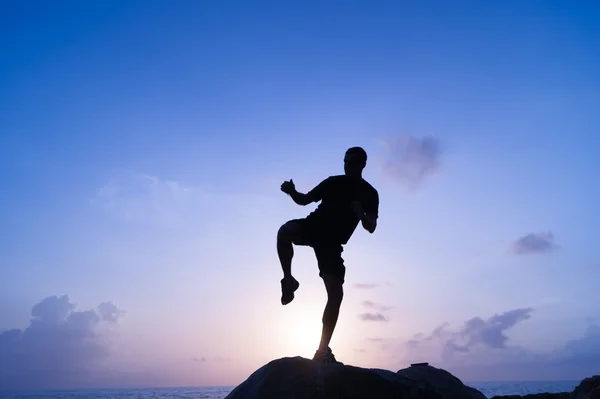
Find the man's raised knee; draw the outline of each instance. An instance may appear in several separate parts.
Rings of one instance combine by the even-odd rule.
[[[297,234],[297,224],[293,221],[289,221],[285,223],[279,228],[277,235],[278,239],[280,239],[288,241],[293,241]]]

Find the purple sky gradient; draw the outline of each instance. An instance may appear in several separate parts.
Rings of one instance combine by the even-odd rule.
[[[331,348],[343,363],[399,370],[415,360],[446,368],[464,381],[578,379],[600,372],[600,309],[597,304],[600,258],[595,230],[600,223],[600,127],[600,56],[599,5],[589,3],[563,5],[534,2],[395,2],[266,4],[139,1],[23,3],[4,2],[0,16],[0,170],[3,184],[0,212],[0,388],[41,388],[202,385],[236,385],[267,361],[284,356],[312,356],[318,344],[325,293],[311,249],[297,248],[292,270],[302,285],[293,303],[283,308],[279,301],[281,272],[275,249],[276,232],[283,222],[306,215],[314,206],[298,207],[278,189],[290,177],[304,193],[330,175],[342,173],[344,150],[361,145],[370,155],[364,177],[380,191],[380,226],[373,236],[358,228],[343,253],[347,268],[345,298]]]

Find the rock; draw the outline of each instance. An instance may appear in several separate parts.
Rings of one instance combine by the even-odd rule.
[[[600,375],[596,375],[591,377],[583,379],[580,383],[574,390],[572,393],[571,399],[600,399]]]
[[[431,366],[427,363],[414,363],[408,368],[399,370],[397,374],[418,382],[423,386],[438,393],[443,399],[486,399],[485,395],[476,389],[465,385],[462,381],[447,371],[442,369],[436,368]]]
[[[591,377],[583,379],[577,387],[572,392],[552,393],[544,393],[524,395],[517,395],[495,396],[490,399],[600,399],[600,375],[596,375]]]
[[[465,386],[457,379],[451,387],[452,391],[443,391],[443,385],[437,386],[425,380],[419,380],[419,376],[412,378],[387,370],[355,367],[355,366],[335,364],[324,364],[297,356],[283,358],[271,361],[254,372],[228,395],[225,399],[313,399],[330,398],[341,399],[345,398],[402,399],[433,399],[458,398],[457,392],[463,392],[462,399],[486,399],[480,392]],[[431,367],[432,370],[450,381],[451,374]],[[432,374],[425,373],[426,378],[430,378]]]
[[[511,395],[495,396],[491,399],[500,399],[498,398],[507,399],[520,399],[524,398],[531,399],[570,399],[571,393],[565,392],[560,393],[543,393],[523,395],[524,396],[518,395]]]

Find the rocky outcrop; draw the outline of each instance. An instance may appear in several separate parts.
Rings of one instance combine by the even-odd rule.
[[[570,392],[563,392],[561,393],[543,393],[523,395],[511,395],[493,396],[492,399],[500,399],[498,398],[507,399],[519,399],[523,398],[532,399],[570,399]]]
[[[572,393],[571,399],[600,399],[600,375],[596,375],[582,380],[580,383],[574,390]]]
[[[583,379],[577,387],[572,392],[554,393],[545,393],[525,395],[519,395],[495,396],[491,399],[600,399],[600,375],[596,375],[591,377]]]
[[[414,366],[397,372],[379,369],[370,369],[338,364],[322,364],[300,357],[287,357],[272,361],[257,370],[231,392],[225,399],[309,399],[334,398],[412,399],[486,399],[482,393],[465,385],[458,379],[446,371],[425,365]]]
[[[442,369],[431,367],[428,363],[412,364],[409,368],[399,370],[397,373],[402,376],[418,382],[423,386],[438,393],[445,399],[486,399],[485,395],[479,391],[471,387],[464,385],[462,381],[447,371]]]

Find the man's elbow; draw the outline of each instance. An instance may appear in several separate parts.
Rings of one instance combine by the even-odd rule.
[[[375,232],[377,226],[376,223],[372,223],[366,222],[368,223],[363,223],[363,228],[371,234]]]
[[[291,195],[291,196],[293,200],[297,205],[304,206],[308,205],[311,202],[309,197],[305,194],[303,194],[296,192]]]
[[[369,216],[365,227],[368,232],[372,234],[373,233],[374,233],[377,227],[377,218],[373,216]]]

